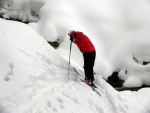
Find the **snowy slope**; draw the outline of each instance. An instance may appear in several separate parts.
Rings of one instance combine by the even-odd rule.
[[[66,82],[68,77],[67,74],[68,64],[66,60],[62,58],[60,54],[55,51],[40,35],[27,25],[20,23],[12,21],[8,21],[0,19],[0,55],[1,53],[0,60],[0,76],[0,113],[56,113],[54,112],[61,113],[101,113],[133,113],[133,111],[137,113],[149,113],[149,108],[148,106],[150,101],[148,93],[149,89],[142,90],[137,93],[125,92],[120,93],[116,91],[103,80],[100,76],[96,76],[96,81],[94,82],[98,85],[101,96],[94,92],[93,92],[91,88],[78,80],[75,73],[74,73],[71,68],[69,80],[70,81]]]
[[[96,76],[95,82],[99,87],[100,96],[93,92],[92,89],[77,79],[77,75],[74,73],[72,68],[70,68],[70,75],[68,81],[68,60],[69,46],[70,42],[67,35],[68,30],[72,29],[84,31],[91,39],[97,48],[97,56],[96,60],[95,71],[99,72],[106,80],[113,70],[120,70],[120,77],[126,81],[124,85],[130,87],[135,86],[139,86],[143,84],[150,84],[150,78],[149,73],[150,69],[150,65],[142,65],[143,61],[149,61],[150,50],[149,47],[150,42],[149,37],[149,5],[147,4],[147,0],[128,0],[124,1],[112,0],[101,1],[103,0],[89,1],[70,0],[66,1],[58,0],[54,1],[40,0],[8,0],[5,5],[8,8],[21,8],[20,10],[8,11],[4,10],[5,14],[5,17],[9,16],[13,18],[20,19],[23,21],[30,21],[29,26],[21,23],[0,19],[0,98],[0,113],[81,113],[134,113],[149,113],[150,111],[149,105],[150,105],[149,89],[143,89],[137,92],[132,92],[128,91],[124,92],[117,92],[102,79],[101,76]],[[73,44],[71,60],[71,65],[80,68],[82,67],[82,56],[77,47]],[[56,50],[51,47],[45,40],[45,39],[49,41],[57,41],[61,42],[60,47]],[[31,10],[34,10],[39,13],[40,18],[36,18],[31,15]],[[133,60],[133,54],[138,59],[138,63]],[[125,73],[126,69],[128,72],[127,76]],[[39,21],[37,22],[31,23],[34,21]]]
[[[149,36],[150,36],[149,30],[150,20],[150,3],[146,0],[128,0],[124,1],[116,0],[104,0],[106,1],[98,0],[92,1],[82,0],[82,2],[79,0],[64,0],[66,1],[58,0],[53,1],[46,1],[43,7],[39,11],[40,20],[38,22],[34,23],[31,22],[29,25],[35,29],[42,37],[48,41],[57,41],[61,43],[60,47],[56,50],[64,56],[68,58],[69,48],[69,38],[67,34],[70,29],[77,30],[84,32],[91,39],[94,44],[96,48],[96,59],[94,69],[96,72],[102,75],[104,79],[111,75],[113,71],[118,71],[120,78],[126,82],[123,85],[127,87],[139,87],[144,84],[150,85],[150,65],[143,66],[142,64],[146,61],[149,62],[150,48],[149,44],[150,44]],[[77,47],[73,44],[72,53],[72,59],[76,61],[83,68],[83,60],[82,55],[79,51]],[[133,56],[138,60],[138,63],[134,61]],[[136,82],[133,83],[134,79]],[[125,73],[127,70],[127,74]]]
[[[116,101],[115,105],[112,104],[113,100],[112,95],[120,95],[105,83],[101,82],[100,86],[102,86],[101,91],[102,97],[93,92],[91,88],[76,79],[75,73],[71,72],[70,78],[67,84],[67,62],[50,46],[48,44],[43,38],[36,33],[33,29],[26,25],[21,23],[11,21],[7,21],[0,19],[0,34],[1,38],[0,45],[0,50],[1,54],[0,61],[1,67],[0,76],[1,74],[0,81],[1,85],[0,90],[0,109],[1,113],[29,113],[44,112],[42,113],[50,112],[69,113],[74,112],[72,113],[85,112],[89,113],[100,112],[105,112],[116,113],[116,109],[114,107],[118,108],[117,102],[119,104],[121,100]],[[124,107],[125,102],[120,107]],[[105,88],[108,87],[106,91],[105,93]],[[123,113],[125,110],[123,108]],[[108,89],[111,89],[110,92]],[[98,79],[102,81],[102,79]],[[108,100],[108,96],[110,96]]]
[[[95,46],[96,50],[96,59],[94,68],[95,72],[96,72],[102,75],[104,79],[107,79],[114,71],[118,71],[119,77],[125,81],[124,86],[129,87],[139,87],[145,84],[150,86],[150,65],[143,65],[143,62],[150,62],[149,56],[150,54],[149,48],[150,40],[149,41],[150,32],[149,34],[150,26],[150,4],[148,0],[122,0],[124,1],[116,0],[98,0],[92,1],[82,0],[54,0],[56,1],[48,0],[2,0],[4,6],[8,9],[15,9],[11,10],[1,9],[0,14],[4,17],[9,18],[18,19],[24,22],[29,22],[29,26],[36,30],[45,40],[52,42],[58,41],[60,45],[57,51],[62,54],[63,57],[68,58],[69,48],[70,43],[69,38],[67,34],[69,30],[77,30],[84,32],[91,39]],[[82,55],[79,51],[77,47],[73,44],[72,53],[72,62],[78,62],[79,67],[83,67],[83,60]],[[34,16],[33,12],[40,16]],[[137,59],[138,63],[134,61],[134,58]]]

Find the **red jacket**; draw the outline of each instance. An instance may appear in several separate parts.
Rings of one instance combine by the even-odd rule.
[[[74,42],[78,47],[82,53],[87,52],[94,52],[95,51],[95,47],[94,46],[88,37],[81,32],[74,31],[69,35],[72,36],[75,38],[75,42]]]

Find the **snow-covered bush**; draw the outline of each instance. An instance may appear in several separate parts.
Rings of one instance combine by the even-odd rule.
[[[0,14],[3,18],[8,19],[13,19],[18,20],[24,22],[37,22],[39,19],[38,14],[41,7],[43,6],[44,2],[45,1],[39,0],[4,0],[6,1],[2,0],[4,1],[0,1],[2,5],[0,12]]]

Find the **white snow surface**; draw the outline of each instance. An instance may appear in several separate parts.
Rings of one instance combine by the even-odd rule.
[[[150,96],[149,98],[150,89],[148,88],[142,89],[137,92],[129,92],[131,91],[119,92],[115,91],[112,87],[105,82],[102,78],[106,79],[114,71],[120,71],[119,75],[121,79],[125,80],[124,86],[131,87],[137,87],[143,85],[143,84],[150,85],[150,65],[142,65],[143,61],[150,62],[150,45],[149,33],[150,15],[150,6],[147,0],[104,0],[106,1],[99,0],[91,1],[81,0],[83,1],[75,0],[57,0],[53,1],[49,0],[1,0],[4,1],[4,6],[10,9],[15,9],[19,8],[19,10],[8,11],[5,9],[1,10],[4,17],[9,18],[19,19],[25,22],[27,21],[31,22],[27,25],[17,22],[0,19],[0,81],[0,113],[79,113],[141,113],[150,113]],[[70,41],[67,32],[71,29],[82,31],[90,37],[96,48],[97,55],[94,70],[99,74],[96,78],[95,82],[98,86],[98,91],[100,92],[101,96],[91,90],[93,89],[78,80],[77,76],[73,71],[72,66],[80,69],[83,65],[83,60],[82,55],[76,46],[73,43],[71,58],[70,76],[68,80],[68,61]],[[45,41],[57,41],[61,43],[58,49],[54,49]],[[33,10],[37,13],[39,13],[39,18],[35,17],[31,14],[31,10]],[[138,61],[133,60],[134,56]]]
[[[57,41],[61,43],[58,49],[57,49],[60,54],[66,58],[68,58],[69,48],[70,43],[69,38],[67,34],[69,30],[74,30],[81,31],[87,35],[91,39],[94,44],[96,48],[96,59],[94,68],[95,72],[101,74],[105,80],[111,75],[113,71],[119,71],[119,77],[125,81],[124,86],[129,87],[139,87],[143,85],[143,84],[150,85],[150,65],[142,65],[143,61],[150,62],[150,56],[149,58],[150,52],[150,40],[149,38],[150,34],[149,30],[150,20],[150,5],[148,0],[122,0],[124,1],[116,0],[104,0],[106,1],[98,0],[93,1],[81,0],[59,0],[51,1],[47,0],[39,12],[40,20],[34,23],[29,23],[29,25],[35,29],[42,37],[48,41]],[[71,58],[81,66],[79,67],[83,67],[83,57],[78,48],[73,44],[72,50],[72,54]],[[133,60],[134,56],[138,61],[138,63]],[[134,78],[138,81],[133,83]]]
[[[0,74],[1,75],[0,80],[1,85],[0,90],[0,113],[48,113],[46,112],[55,113],[55,112],[62,113],[76,113],[83,112],[92,113],[96,112],[111,113],[121,112],[125,113],[127,109],[126,108],[126,102],[121,95],[106,83],[100,76],[97,80],[100,90],[101,96],[97,95],[90,87],[83,83],[77,80],[77,77],[73,71],[70,71],[69,81],[67,83],[67,74],[68,64],[66,60],[55,50],[39,35],[30,27],[24,24],[18,22],[8,21],[0,19],[0,35],[1,39],[0,44],[0,50],[1,54],[0,59],[0,64],[1,69]]]
[[[142,65],[145,61],[150,63],[150,48],[150,40],[149,38],[150,34],[149,30],[150,20],[150,4],[148,0],[122,0],[124,1],[116,0],[97,0],[93,1],[81,0],[54,0],[56,1],[48,0],[2,0],[4,7],[15,10],[11,10],[1,9],[0,13],[3,16],[30,22],[29,25],[34,29],[46,40],[50,42],[57,42],[61,43],[57,50],[63,57],[68,59],[69,49],[70,43],[69,38],[67,34],[69,30],[74,30],[81,31],[87,35],[91,39],[94,44],[96,48],[96,59],[94,69],[95,72],[103,76],[103,78],[107,80],[108,76],[110,76],[114,71],[118,71],[120,79],[124,80],[125,82],[123,85],[127,87],[139,87],[142,85],[150,85],[150,64],[146,65]],[[83,67],[83,57],[81,53],[74,43],[73,45],[71,59],[79,64],[80,67]],[[35,11],[36,14],[40,14],[38,18],[32,15],[32,11]],[[138,81],[133,83],[134,78]],[[134,58],[137,59],[138,62],[135,62]]]
[[[67,83],[68,76],[67,75],[68,64],[66,60],[54,49],[35,31],[27,25],[17,22],[0,19],[0,35],[1,39],[0,44],[0,70],[1,68],[0,75],[0,113],[63,113],[120,113],[134,113],[132,112],[141,113],[149,113],[150,98],[149,97],[150,89],[143,89],[137,92],[123,92],[121,93],[116,91],[109,85],[103,80],[101,76],[96,76],[95,84],[99,85],[98,86],[98,90],[101,96],[96,93],[88,86],[84,83],[77,79],[76,75],[73,71],[71,66],[70,71],[70,75]]]

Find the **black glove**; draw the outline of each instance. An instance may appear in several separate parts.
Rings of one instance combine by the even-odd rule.
[[[71,42],[74,42],[74,38],[75,37],[71,36],[70,37]]]

